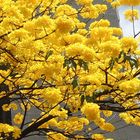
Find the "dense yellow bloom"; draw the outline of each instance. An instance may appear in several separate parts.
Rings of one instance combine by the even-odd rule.
[[[91,31],[91,35],[90,33],[91,40],[94,42],[95,41],[105,41],[110,40],[113,33],[113,32],[110,28],[106,27],[95,27],[97,28],[93,28]]]
[[[112,124],[107,121],[112,114],[111,102],[116,104],[118,111],[122,111],[122,107],[125,112],[119,113],[120,118],[127,123],[131,123],[140,126],[140,120],[139,101],[140,79],[138,79],[139,75],[139,58],[138,41],[132,37],[122,37],[122,29],[110,26],[109,20],[99,18],[105,15],[108,7],[115,7],[121,4],[134,6],[140,3],[138,0],[105,0],[101,5],[91,0],[77,0],[73,1],[61,0],[0,0],[0,85],[1,89],[0,96],[1,100],[7,101],[7,96],[11,100],[1,106],[4,112],[12,110],[14,115],[11,121],[19,126],[22,130],[15,126],[11,126],[7,124],[0,124],[0,137],[6,137],[11,136],[11,139],[23,139],[19,136],[29,136],[33,133],[27,130],[31,125],[32,131],[41,130],[42,133],[46,133],[47,139],[68,140],[72,134],[76,134],[75,139],[81,138],[84,139],[84,130],[91,134],[85,139],[105,140],[105,136],[95,133],[91,136],[92,128],[89,123],[93,123],[103,131],[108,131],[112,132],[115,128]],[[27,120],[23,123],[24,116],[22,114],[28,115],[34,108],[41,113],[34,119],[29,121],[27,126]],[[129,11],[126,11],[126,18],[130,20],[138,18],[138,11]],[[52,126],[57,130],[52,132]],[[103,104],[109,100],[110,104]],[[39,123],[38,129],[34,130]],[[109,3],[105,5],[108,1]]]
[[[139,18],[139,11],[137,10],[126,10],[124,13],[126,19],[132,22],[134,20],[138,20]]]
[[[105,50],[103,51],[109,54],[110,52],[112,56],[120,55],[119,54],[121,50],[121,45],[117,43],[111,41],[107,41],[107,42],[101,44],[101,49]]]
[[[121,5],[126,5],[133,6],[140,5],[140,1],[138,0],[119,0]]]
[[[95,7],[96,7],[99,14],[102,14],[106,12],[107,10],[107,6],[103,4],[96,4]]]
[[[43,91],[45,92],[41,95],[46,99],[46,103],[47,102],[50,104],[54,104],[60,102],[62,100],[62,96],[60,90],[59,89],[51,88],[47,88],[47,89]]]
[[[95,72],[97,73],[87,75],[82,77],[81,77],[80,81],[83,83],[87,83],[85,82],[93,84],[94,86],[94,84],[98,86],[100,86],[103,80],[103,75],[101,73]]]
[[[99,15],[99,11],[94,5],[90,5],[88,6],[84,6],[86,7],[82,8],[81,13],[80,13],[83,18],[97,18]]]
[[[14,138],[16,139],[20,137],[21,131],[18,127],[14,126],[11,126],[7,124],[0,123],[0,135],[1,137],[1,133],[5,133],[8,137],[12,132],[13,139]]]
[[[77,16],[77,10],[75,9],[71,6],[67,4],[63,4],[65,5],[59,5],[56,9],[55,15],[58,16],[62,16],[66,15],[72,18],[78,17]]]
[[[65,42],[69,44],[72,44],[79,43],[83,42],[85,38],[81,35],[79,34],[74,34],[72,35],[68,35],[64,37]]]
[[[93,0],[76,0],[77,3],[83,5],[85,5],[92,4]]]
[[[110,22],[108,20],[102,19],[98,21],[96,21],[91,23],[89,29],[92,29],[96,27],[109,27],[110,26]]]
[[[114,0],[105,0],[110,3]]]
[[[136,78],[134,78],[134,79],[126,81],[123,82],[119,84],[120,89],[127,93],[134,93],[139,92],[140,86],[140,80]]]
[[[92,61],[95,57],[93,56],[95,56],[95,52],[90,48],[89,48],[86,46],[79,43],[75,43],[75,44],[69,46],[66,50],[67,54],[70,56],[82,56],[83,59],[88,61]]]
[[[100,116],[100,112],[99,107],[97,104],[93,103],[85,103],[85,104],[81,109],[82,113],[86,115],[87,119],[95,121],[93,120],[95,120]]]
[[[56,27],[60,33],[68,33],[68,32],[73,30],[74,28],[74,22],[68,17],[64,16],[62,17],[58,17],[56,20]]]
[[[122,47],[125,51],[129,51],[127,50],[132,51],[133,51],[137,49],[138,45],[138,43],[134,38],[130,37],[125,37],[121,39]]]
[[[121,28],[117,28],[113,27],[112,29],[113,31],[113,35],[121,36],[123,33]]]
[[[79,22],[81,23],[77,23],[76,25],[78,29],[82,29],[87,25],[83,22]]]

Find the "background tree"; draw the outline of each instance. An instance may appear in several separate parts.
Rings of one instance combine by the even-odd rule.
[[[10,0],[0,0],[0,88],[0,102],[2,106],[3,113],[12,110],[12,124],[4,122],[0,123],[0,132],[2,139],[20,139],[34,135],[46,136],[49,139],[61,140],[72,139],[85,139],[102,140],[106,139],[103,135],[94,133],[94,130],[91,125],[99,128],[104,131],[114,131],[116,127],[106,121],[107,117],[111,116],[113,112],[118,112],[120,117],[127,123],[132,123],[136,125],[140,125],[140,108],[139,104],[140,96],[140,79],[139,81],[140,68],[138,58],[139,53],[137,40],[134,38],[139,34],[134,34],[134,37],[126,37],[120,38],[122,32],[120,28],[110,27],[109,21],[105,19],[97,20],[90,24],[90,26],[85,28],[86,24],[80,21],[78,17],[85,19],[95,19],[107,11],[106,1],[111,4],[109,5],[115,7],[121,4],[132,5],[132,6],[140,4],[139,0],[123,0],[117,1],[107,0],[100,4],[96,4],[91,0],[75,0],[79,8],[76,9],[68,4],[66,0],[18,0],[14,1]],[[28,122],[25,119],[33,108],[36,112],[36,117]],[[136,15],[133,14],[134,9],[132,9],[132,14],[125,14],[134,22]]]

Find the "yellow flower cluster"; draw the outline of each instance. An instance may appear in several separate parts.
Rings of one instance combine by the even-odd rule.
[[[62,134],[60,133],[50,132],[47,134],[47,138],[48,140],[52,140],[56,139],[57,140],[57,139],[62,140],[68,140],[68,138],[67,138]]]
[[[13,121],[14,121],[15,124],[21,124],[23,120],[23,116],[24,117],[21,113],[17,113],[14,117]]]
[[[55,104],[59,103],[62,99],[61,91],[58,89],[52,88],[48,88],[43,91],[45,93],[42,93],[43,98],[47,101],[45,102],[48,102],[50,104]]]
[[[115,8],[121,5],[120,2],[121,1],[115,0],[111,2],[112,7]]]
[[[2,133],[7,134],[5,135],[10,136],[12,132],[12,137],[15,139],[19,138],[21,133],[21,131],[18,127],[14,126],[11,126],[7,124],[1,123],[0,124],[0,136],[2,136]]]
[[[125,37],[121,39],[122,49],[127,52],[128,51],[132,51],[132,52],[136,50],[138,46],[138,44],[137,40],[133,39],[135,38],[129,37]]]
[[[99,107],[100,108],[97,104],[93,103],[86,103],[81,109],[82,113],[86,115],[87,119],[95,121],[93,120],[96,120],[98,117],[99,119],[100,113]]]
[[[138,0],[119,0],[120,2],[120,4],[125,5],[133,6],[140,5],[140,1]]]
[[[75,43],[75,44],[69,46],[66,50],[67,54],[69,55],[67,56],[81,56],[82,58],[83,59],[87,61],[93,61],[94,57],[95,59],[95,54],[94,50],[93,50],[90,48],[86,46],[79,43]]]
[[[131,93],[129,94],[134,93],[135,93],[139,92],[140,88],[139,90],[140,86],[140,80],[136,78],[134,78],[134,79],[126,81],[123,82],[119,84],[120,89],[127,93]]]
[[[126,19],[132,22],[132,21],[140,19],[139,18],[139,11],[134,9],[135,10],[126,10],[124,13]]]
[[[4,104],[2,107],[3,110],[5,111],[9,111],[10,109],[17,110],[18,108],[16,103],[12,103],[8,104]]]
[[[93,139],[98,140],[105,140],[105,137],[101,134],[93,134],[92,137]]]
[[[87,5],[92,4],[93,0],[76,0],[77,3],[83,5]]]
[[[63,33],[67,33],[73,30],[74,28],[74,24],[72,20],[70,20],[72,19],[64,16],[62,17],[58,17],[56,20],[56,30],[57,28],[59,32]]]
[[[109,27],[110,25],[110,24],[109,20],[102,19],[98,21],[96,21],[91,23],[89,29],[92,29],[96,27]]]

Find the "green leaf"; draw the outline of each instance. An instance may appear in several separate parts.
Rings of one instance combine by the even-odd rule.
[[[78,65],[84,69],[85,71],[88,70],[88,63],[84,61],[81,59],[78,60]]]
[[[111,70],[112,70],[115,63],[115,60],[112,58],[109,63],[110,69]]]
[[[65,59],[64,62],[63,66],[64,68],[67,67],[68,69],[71,68],[75,68],[76,70],[77,65],[75,61],[71,58],[69,59]]]
[[[75,68],[76,70],[77,65],[75,61],[72,59],[69,61],[71,62],[71,66]]]
[[[73,89],[77,87],[79,85],[78,78],[77,76],[74,76],[72,83]]]
[[[50,50],[46,53],[45,60],[46,60],[54,53],[52,52],[54,51]]]
[[[126,59],[129,63],[132,69],[135,65],[136,68],[138,68],[138,62],[136,58],[132,58],[132,56],[125,56],[125,61]]]
[[[120,59],[122,55],[125,56],[125,55],[124,51],[121,51],[118,58]]]
[[[82,66],[86,72],[87,69],[88,71],[88,63],[83,61],[83,66]]]
[[[63,66],[64,68],[69,66],[69,61],[70,60],[66,59],[65,58]]]
[[[83,95],[81,95],[81,107],[83,105],[85,98],[85,96]]]
[[[129,61],[129,63],[132,69],[133,67],[134,65],[137,69],[138,68],[138,64],[137,60],[131,58]]]

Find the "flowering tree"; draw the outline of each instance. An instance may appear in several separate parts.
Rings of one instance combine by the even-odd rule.
[[[1,114],[10,114],[10,109],[12,112],[12,122],[1,117],[0,130],[1,139],[13,139],[17,140],[34,135],[44,135],[50,140],[84,139],[85,140],[102,140],[106,139],[103,135],[95,133],[91,126],[97,127],[104,131],[115,131],[115,126],[105,120],[114,113],[112,112],[118,112],[120,117],[127,123],[132,123],[136,125],[140,125],[140,108],[139,104],[140,98],[140,80],[139,78],[140,72],[138,43],[136,39],[139,33],[134,33],[134,37],[121,37],[122,33],[121,28],[110,27],[110,22],[105,19],[95,20],[101,15],[105,14],[107,7],[106,3],[113,8],[122,4],[134,6],[140,4],[140,0],[107,0],[100,4],[96,4],[91,0],[74,0],[70,2],[76,2],[78,8],[75,8],[68,4],[66,0],[0,0],[0,94]],[[132,9],[125,12],[126,18],[133,22],[138,18],[138,11]],[[27,122],[26,117],[32,110],[36,111],[36,116]],[[78,19],[96,19],[86,28],[86,24]]]

